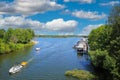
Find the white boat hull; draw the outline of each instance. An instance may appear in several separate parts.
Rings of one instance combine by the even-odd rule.
[[[9,73],[12,74],[19,72],[23,67],[22,65],[18,65],[14,66],[9,69]]]
[[[36,51],[39,51],[40,49],[41,48],[36,48]]]

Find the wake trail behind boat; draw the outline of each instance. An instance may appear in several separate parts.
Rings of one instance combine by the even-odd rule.
[[[35,58],[33,57],[31,58],[26,62],[29,63]]]

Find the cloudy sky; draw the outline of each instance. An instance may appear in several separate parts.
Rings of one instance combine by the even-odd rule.
[[[89,34],[89,33],[91,30],[96,28],[101,25],[105,24],[107,20],[107,16],[108,16],[111,9],[114,5],[120,4],[120,1],[118,0],[0,0],[0,29],[7,29],[11,27],[12,28],[30,28],[34,30],[36,34],[76,34]]]

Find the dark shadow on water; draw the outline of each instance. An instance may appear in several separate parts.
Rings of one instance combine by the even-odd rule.
[[[79,58],[83,57],[83,53],[77,53],[77,57]]]
[[[66,76],[66,80],[78,80],[78,79],[71,76]]]
[[[77,53],[77,57],[79,58],[83,58],[84,56],[85,59],[90,61],[90,57],[89,57],[88,53]]]
[[[77,53],[77,58],[78,56],[80,68],[78,69],[82,70],[86,70],[94,73],[94,69],[92,64],[91,63],[90,57],[89,57],[88,53]]]

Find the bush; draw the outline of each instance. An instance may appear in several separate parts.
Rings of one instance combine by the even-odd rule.
[[[105,59],[103,64],[103,68],[108,69],[110,71],[112,71],[116,66],[116,60],[108,55],[105,57]]]
[[[9,45],[4,43],[0,43],[0,52],[1,54],[5,53],[9,53],[11,51]]]
[[[16,49],[16,44],[12,43],[14,42],[9,42],[9,46],[12,52],[13,51]]]
[[[91,51],[89,52],[90,56],[92,62],[95,67],[95,68],[99,69],[103,69],[107,71],[108,71],[109,76],[110,75],[113,75],[113,79],[111,80],[117,80],[119,77],[120,78],[119,70],[119,66],[118,68],[116,64],[117,64],[117,63],[115,59],[109,55],[107,51],[95,50],[97,51]],[[118,77],[118,78],[117,78],[117,77]]]
[[[103,63],[104,59],[105,61],[107,54],[108,56],[108,52],[106,51],[97,50],[93,51],[90,51],[89,54],[92,62],[95,67],[96,67],[102,68],[103,66],[104,61]]]
[[[24,48],[24,44],[21,44],[19,43],[14,46],[16,47],[15,50],[18,50]]]
[[[34,45],[34,43],[32,42],[30,42],[26,44],[23,46],[28,47]]]

